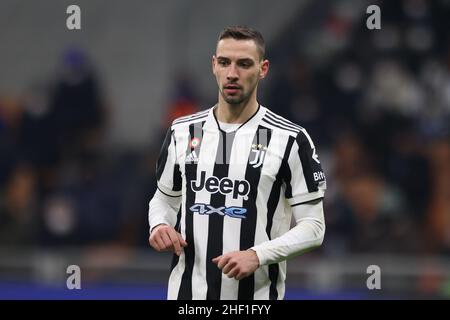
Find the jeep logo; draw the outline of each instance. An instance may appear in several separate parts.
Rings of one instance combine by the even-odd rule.
[[[250,190],[250,185],[248,181],[244,180],[232,180],[226,177],[219,180],[217,177],[213,176],[205,180],[206,172],[201,170],[200,176],[200,180],[191,181],[191,187],[193,191],[197,192],[206,189],[208,192],[213,194],[218,192],[224,195],[232,193],[233,199],[237,199],[241,195],[246,201],[248,198],[248,194]]]

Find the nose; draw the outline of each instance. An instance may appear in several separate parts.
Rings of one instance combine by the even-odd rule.
[[[235,80],[239,79],[239,76],[238,71],[235,64],[233,63],[231,63],[228,69],[227,76],[227,80],[231,81],[232,80],[236,81]]]

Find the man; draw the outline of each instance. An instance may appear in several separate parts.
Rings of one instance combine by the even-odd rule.
[[[286,260],[322,244],[325,229],[322,201],[326,187],[324,175],[313,143],[305,129],[275,114],[257,102],[257,89],[259,81],[267,75],[270,62],[264,58],[265,49],[264,40],[259,32],[245,27],[229,27],[220,34],[215,54],[212,58],[212,68],[219,87],[218,103],[210,109],[174,120],[168,131],[157,165],[158,189],[149,205],[150,245],[158,251],[171,251],[175,253],[168,289],[168,299],[283,299],[285,291]],[[296,219],[296,226],[289,230],[292,216]]]

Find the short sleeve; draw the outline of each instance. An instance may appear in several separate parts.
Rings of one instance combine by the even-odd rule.
[[[174,131],[169,127],[162,146],[160,152],[159,157],[157,161],[156,170],[157,186],[159,190],[164,194],[171,197],[177,197],[181,196],[181,175],[178,162],[177,164],[176,147],[176,141],[174,135]]]
[[[326,188],[326,181],[316,149],[312,140],[306,130],[302,129],[295,138],[292,145],[287,162],[284,177],[284,181],[286,186],[285,193],[286,198],[291,206],[293,206],[316,199],[323,198]]]

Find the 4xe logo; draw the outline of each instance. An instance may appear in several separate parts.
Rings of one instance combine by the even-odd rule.
[[[205,204],[199,203],[197,203],[190,207],[190,210],[194,213],[198,213],[202,215],[206,215],[205,214],[209,215],[215,213],[216,213],[222,216],[226,215],[233,218],[238,218],[245,219],[246,215],[247,209],[240,207],[227,207],[223,206],[218,208],[214,208],[213,206]]]
[[[219,180],[217,177],[213,176],[206,179],[206,172],[201,170],[200,177],[200,181],[195,180],[191,182],[191,187],[194,192],[198,192],[204,189],[208,192],[213,194],[218,192],[224,195],[232,193],[233,199],[237,199],[240,196],[244,198],[244,200],[248,200],[248,196],[250,189],[250,183],[246,180],[232,180],[226,177]]]

